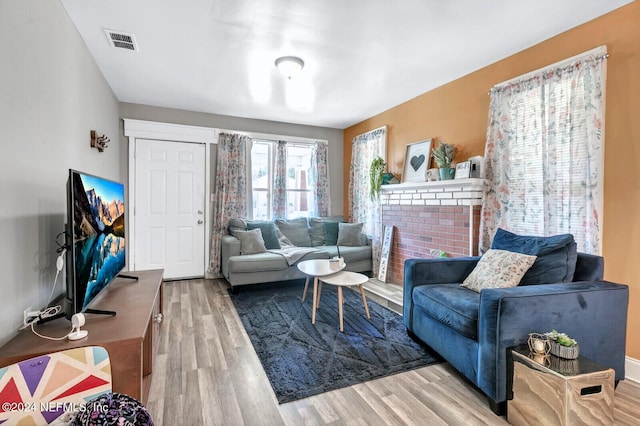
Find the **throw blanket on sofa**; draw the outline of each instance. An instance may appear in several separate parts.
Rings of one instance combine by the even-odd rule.
[[[285,258],[286,261],[289,266],[295,265],[302,257],[309,253],[317,253],[322,251],[318,249],[313,247],[284,246],[280,249],[271,249],[267,251],[281,255]]]

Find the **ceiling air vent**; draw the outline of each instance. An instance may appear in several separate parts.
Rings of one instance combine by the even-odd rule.
[[[129,34],[122,32],[105,29],[105,32],[110,43],[113,47],[125,49],[134,51],[138,51],[137,43],[133,34]]]

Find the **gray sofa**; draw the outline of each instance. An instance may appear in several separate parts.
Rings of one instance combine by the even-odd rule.
[[[240,219],[232,219],[229,223],[229,235],[222,236],[221,249],[221,271],[231,286],[231,290],[243,285],[298,279],[306,277],[296,266],[300,261],[315,259],[329,259],[338,255],[338,246],[331,236],[326,240],[325,228],[337,229],[341,231],[349,226],[341,216],[316,218],[299,218],[291,220],[278,220],[270,223]],[[339,251],[346,264],[345,270],[357,272],[368,272],[372,270],[372,249],[369,241],[364,234],[360,234],[356,243],[352,242],[347,245],[340,244]],[[268,250],[244,255],[242,244],[237,234],[260,227]],[[295,251],[295,247],[304,247],[305,254],[298,253],[299,258],[292,262],[276,248],[269,249],[270,224],[275,225],[278,240],[283,251],[287,249]]]

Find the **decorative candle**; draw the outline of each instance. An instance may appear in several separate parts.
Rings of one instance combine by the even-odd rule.
[[[545,345],[543,341],[538,339],[535,339],[533,342],[533,347],[534,351],[540,354],[544,354],[545,352]]]

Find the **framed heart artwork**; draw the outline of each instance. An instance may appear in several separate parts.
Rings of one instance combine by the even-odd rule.
[[[402,178],[402,182],[426,182],[426,172],[429,167],[431,157],[432,143],[432,139],[428,139],[413,143],[407,145]]]

